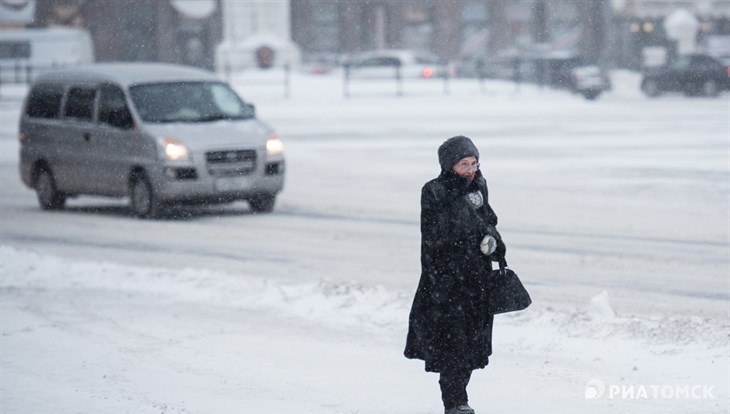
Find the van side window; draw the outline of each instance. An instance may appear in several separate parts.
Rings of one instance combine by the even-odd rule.
[[[61,103],[63,95],[63,86],[56,84],[38,84],[34,86],[29,95],[26,113],[28,117],[52,119],[59,117]]]
[[[74,87],[69,90],[64,113],[64,117],[76,118],[82,120],[86,120],[91,121],[93,117],[94,103],[96,92],[95,88],[78,87]]]
[[[100,99],[98,119],[100,123],[104,123],[117,128],[127,129],[133,127],[133,122],[130,111],[127,105],[124,92],[118,86],[109,84],[101,85],[100,92]]]

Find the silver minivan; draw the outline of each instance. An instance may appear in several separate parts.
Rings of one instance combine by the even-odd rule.
[[[45,209],[62,209],[68,197],[85,194],[129,198],[132,211],[140,217],[153,217],[164,211],[165,207],[177,203],[211,203],[247,200],[255,213],[273,211],[276,197],[283,187],[285,167],[282,142],[268,125],[256,118],[253,105],[246,103],[227,85],[208,72],[184,66],[150,63],[115,63],[90,65],[49,72],[36,78],[29,91],[20,120],[20,172],[24,183],[36,190],[40,206]]]

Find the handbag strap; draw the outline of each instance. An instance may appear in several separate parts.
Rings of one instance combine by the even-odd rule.
[[[503,256],[498,260],[500,273],[503,277],[504,274],[505,276],[506,270],[508,267],[506,260],[507,259]]]

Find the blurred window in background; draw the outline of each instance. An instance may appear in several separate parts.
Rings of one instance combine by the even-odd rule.
[[[462,38],[460,54],[471,56],[483,56],[485,53],[488,36],[487,22],[488,18],[488,12],[487,5],[484,1],[474,0],[469,0],[464,3],[462,11]]]
[[[411,1],[406,5],[404,15],[405,27],[403,28],[402,39],[405,48],[422,52],[430,52],[430,48],[433,43],[434,26],[433,19],[433,7],[429,2],[415,1]]]
[[[309,34],[311,49],[318,52],[338,52],[340,48],[339,9],[339,4],[335,2],[323,2],[314,4],[310,12],[311,23],[309,26]]]
[[[374,57],[363,60],[355,65],[357,67],[377,67],[390,66],[394,67],[401,66],[401,62],[399,58],[395,57]]]
[[[21,42],[0,42],[0,59],[26,59],[30,58],[31,54],[31,46],[29,41],[25,41]]]
[[[674,62],[673,66],[675,69],[682,70],[688,69],[690,67],[691,61],[690,57],[686,56],[683,56]]]
[[[720,63],[709,56],[697,55],[692,58],[694,58],[694,64],[698,67],[702,69],[714,69],[722,66]]]

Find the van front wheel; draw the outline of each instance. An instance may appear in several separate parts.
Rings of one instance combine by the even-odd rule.
[[[35,187],[39,204],[42,209],[47,210],[54,210],[63,209],[65,205],[66,196],[57,190],[54,177],[50,171],[46,169],[41,169],[38,175]]]
[[[134,214],[140,218],[153,218],[159,215],[161,208],[158,201],[155,196],[153,189],[149,180],[145,175],[141,174],[133,177],[130,187],[130,206]]]

